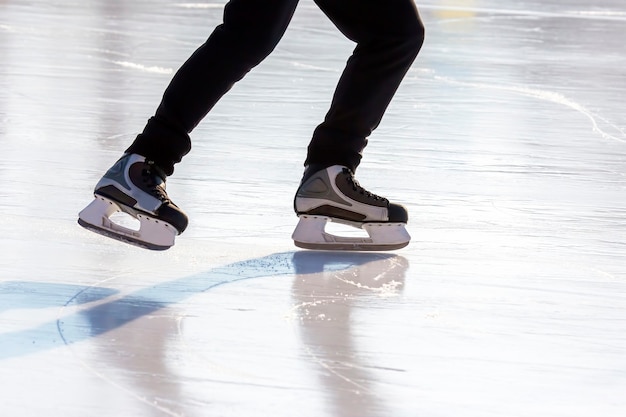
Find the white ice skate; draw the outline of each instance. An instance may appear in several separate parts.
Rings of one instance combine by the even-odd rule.
[[[336,165],[315,172],[313,167],[308,167],[294,201],[294,208],[300,220],[292,236],[296,246],[308,249],[327,250],[375,251],[394,250],[405,246],[410,242],[410,237],[405,227],[408,220],[408,213],[404,207],[390,202],[386,199],[368,192],[355,181],[352,171],[345,167]],[[327,222],[336,222],[362,229],[367,232],[368,237],[337,236],[326,231]]]
[[[165,174],[153,163],[136,154],[125,154],[114,166],[110,168],[96,186],[94,192],[95,200],[79,213],[78,224],[92,231],[125,242],[153,250],[164,250],[174,245],[176,236],[184,231],[188,223],[187,217],[168,197],[165,191]],[[135,230],[111,220],[111,216],[119,212],[126,213],[139,221],[139,229]]]

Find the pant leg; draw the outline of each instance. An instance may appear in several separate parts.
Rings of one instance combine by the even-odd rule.
[[[155,161],[170,176],[174,167],[191,149],[189,134],[228,90],[271,53],[283,35],[294,13],[298,0],[231,0],[225,5],[223,23],[216,28],[205,43],[196,50],[177,72],[164,93],[162,100],[154,116],[150,118],[143,131],[126,152],[137,153]]]
[[[424,28],[413,0],[314,0],[318,5],[343,34],[357,43],[352,56],[348,60],[333,97],[332,103],[324,121],[316,129],[309,147],[305,165],[345,165],[355,170],[360,162],[362,152],[367,143],[367,138],[378,125],[400,83],[419,52],[424,40]]]

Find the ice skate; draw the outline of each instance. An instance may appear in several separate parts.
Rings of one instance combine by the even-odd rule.
[[[368,192],[355,181],[352,171],[345,167],[337,165],[316,171],[314,167],[308,167],[295,197],[294,208],[300,220],[292,236],[296,246],[308,249],[327,250],[376,251],[392,250],[402,248],[409,243],[410,237],[405,227],[408,220],[408,213],[404,207],[390,202],[386,199]],[[325,229],[328,222],[337,222],[365,230],[369,237],[338,236],[327,232]]]
[[[184,231],[188,223],[187,217],[168,197],[165,190],[165,175],[155,164],[136,154],[126,154],[109,169],[96,186],[94,192],[95,200],[79,213],[78,224],[92,231],[125,242],[153,250],[164,250],[174,245],[175,237]],[[119,212],[126,213],[139,221],[140,227],[136,230],[117,223],[111,219],[112,215]]]

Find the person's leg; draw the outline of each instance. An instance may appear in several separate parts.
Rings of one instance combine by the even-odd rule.
[[[154,117],[149,120],[144,130],[136,139],[126,152],[139,154],[156,163],[167,175],[171,175],[174,167],[191,148],[189,134],[228,90],[247,73],[271,53],[283,35],[294,13],[298,0],[231,0],[225,5],[223,23],[217,27],[205,43],[189,58],[174,76],[164,95]]]
[[[346,166],[354,172],[361,159],[361,154],[367,143],[367,138],[378,125],[399,85],[421,48],[424,37],[424,28],[413,0],[315,0],[318,5],[344,35],[358,44],[349,59],[335,91],[332,103],[323,123],[316,128],[309,146],[305,164],[323,167],[334,165]]]
[[[79,224],[92,231],[117,239],[151,249],[162,250],[172,246],[176,236],[186,229],[188,222],[186,214],[174,204],[167,194],[165,188],[165,178],[173,173],[174,166],[190,149],[190,140],[188,135],[224,94],[249,71],[260,62],[274,49],[287,27],[299,0],[231,0],[225,7],[223,24],[217,27],[205,44],[200,47],[178,71],[167,88],[154,117],[150,119],[143,131],[125,153],[105,174],[95,187],[93,202],[79,213]],[[140,225],[138,230],[128,228],[111,219],[117,212],[125,212],[139,221]]]
[[[404,76],[420,50],[424,36],[424,29],[412,0],[314,0],[343,33],[357,44],[338,83],[329,112],[314,132],[305,163],[306,169],[294,200],[294,208],[300,219],[292,237],[297,246],[313,249],[356,250],[392,250],[402,248],[409,243],[410,237],[405,228],[408,221],[408,213],[405,207],[374,194],[361,187],[354,177],[354,172],[361,161],[361,153],[367,143],[367,138],[377,126]],[[368,238],[339,236],[324,231],[328,221],[343,223],[363,229],[368,233]]]

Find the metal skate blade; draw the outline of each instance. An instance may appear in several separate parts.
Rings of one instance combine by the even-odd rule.
[[[150,250],[161,251],[169,249],[172,246],[166,246],[156,245],[137,239],[135,239],[127,235],[122,235],[114,232],[109,229],[104,228],[96,226],[86,222],[79,218],[77,223],[86,229],[106,237],[114,239],[131,245]]]
[[[304,249],[326,251],[366,251],[370,252],[375,251],[388,251],[400,249],[407,246],[409,242],[389,245],[366,244],[358,243],[316,243],[302,242],[294,240],[295,247],[296,246]]]
[[[300,215],[300,220],[293,233],[292,238],[296,246],[301,248],[315,250],[352,251],[387,251],[400,249],[408,245],[410,237],[403,223],[366,223],[360,224],[323,216]],[[349,225],[366,232],[369,237],[355,237],[339,236],[328,232],[324,229],[328,223],[332,221]]]
[[[93,201],[79,213],[79,224],[89,230],[110,238],[151,250],[164,250],[174,245],[174,239],[177,233],[176,229],[168,223],[155,219],[150,216],[99,195],[95,195]],[[110,218],[119,213],[126,213],[140,222],[139,230],[135,230],[117,223]]]

